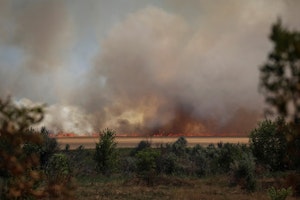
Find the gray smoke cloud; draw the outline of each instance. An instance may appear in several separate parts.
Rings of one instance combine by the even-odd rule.
[[[1,17],[1,29],[3,30],[2,35],[4,35],[3,41],[10,45],[19,47],[22,52],[24,57],[24,66],[32,69],[32,71],[41,71],[50,69],[60,67],[67,54],[65,53],[70,44],[72,36],[70,32],[72,29],[71,21],[69,17],[67,9],[63,1],[55,0],[27,1],[13,1],[1,0],[1,6],[3,11]]]
[[[257,60],[263,60],[265,53],[261,52],[261,56],[256,52],[260,47],[260,42],[267,44],[262,36],[262,41],[257,42],[257,38],[253,38],[257,33],[256,24],[247,26],[231,23],[238,13],[228,16],[228,19],[219,24],[229,21],[227,29],[220,27],[221,32],[214,26],[215,32],[210,32],[205,25],[196,29],[181,17],[154,7],[149,7],[128,16],[124,21],[115,27],[101,44],[102,50],[96,61],[90,80],[95,80],[97,75],[104,76],[104,98],[111,100],[105,107],[111,118],[115,120],[114,124],[119,130],[140,131],[142,125],[142,130],[173,132],[187,132],[192,133],[228,131],[233,132],[240,131],[244,132],[254,124],[258,118],[258,112],[261,107],[261,103],[257,93],[257,85],[258,79]],[[240,120],[241,114],[247,122],[243,130],[237,129],[237,125],[233,126],[232,121]],[[254,45],[249,39],[255,41]]]
[[[49,104],[44,125],[51,129],[58,131],[74,132],[78,134],[89,133],[108,127],[115,129],[120,133],[247,133],[262,116],[263,99],[258,92],[259,67],[265,60],[272,47],[267,38],[272,24],[279,16],[287,26],[299,29],[299,1],[291,0],[236,1],[191,1],[184,3],[178,0],[152,1],[150,6],[148,1],[131,1],[127,4],[122,3],[99,1],[84,2],[78,1],[16,1],[0,0],[0,57],[5,58],[0,64],[0,95],[10,93],[18,98],[24,97]],[[83,66],[73,67],[69,57],[81,57],[84,62]],[[85,46],[83,41],[88,41],[90,46]],[[92,48],[94,53],[86,53]],[[98,45],[94,44],[97,37]],[[75,54],[76,47],[80,50]]]

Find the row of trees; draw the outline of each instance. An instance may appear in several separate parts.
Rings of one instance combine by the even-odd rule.
[[[229,185],[239,185],[249,191],[254,191],[256,188],[256,178],[264,173],[297,169],[297,165],[298,159],[287,153],[288,142],[285,136],[291,131],[290,127],[281,117],[275,121],[265,120],[259,124],[257,128],[252,131],[250,135],[250,145],[220,143],[216,146],[211,144],[206,147],[198,145],[188,148],[186,139],[182,137],[172,144],[161,145],[159,148],[151,148],[151,143],[148,141],[141,141],[137,147],[133,149],[129,155],[125,157],[118,157],[118,152],[116,148],[115,137],[114,131],[107,129],[102,132],[99,142],[96,146],[94,158],[96,162],[98,171],[105,175],[109,175],[114,172],[120,172],[126,175],[136,176],[143,180],[149,185],[153,185],[159,175],[191,176],[200,177],[222,174],[229,174]],[[295,184],[292,188],[296,191],[300,191],[299,185]]]

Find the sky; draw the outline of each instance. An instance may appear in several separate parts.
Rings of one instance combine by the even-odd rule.
[[[25,105],[31,105],[37,103],[47,103],[46,114],[43,125],[55,132],[73,132],[77,134],[90,134],[106,128],[113,128],[119,133],[135,134],[162,133],[236,133],[247,134],[263,116],[263,96],[258,92],[259,76],[259,68],[266,60],[273,44],[268,40],[271,26],[280,17],[286,28],[300,30],[299,13],[300,1],[294,0],[190,0],[186,1],[174,0],[85,0],[0,0],[0,97],[12,96],[14,100]]]

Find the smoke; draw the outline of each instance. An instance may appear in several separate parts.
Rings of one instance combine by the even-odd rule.
[[[299,3],[293,0],[255,1],[191,1],[187,4],[178,0],[154,1],[149,5],[148,1],[133,1],[129,4],[117,3],[106,3],[102,1],[83,2],[66,0],[16,1],[0,0],[0,95],[11,93],[19,98],[25,97],[35,101],[48,103],[47,114],[43,125],[55,131],[74,132],[78,134],[90,133],[106,128],[113,128],[119,133],[246,133],[253,128],[262,115],[263,100],[258,91],[259,66],[264,62],[268,53],[272,47],[267,38],[272,24],[281,16],[284,23],[292,27],[299,28]]]
[[[96,132],[95,131],[93,125],[94,116],[89,115],[79,108],[74,106],[59,104],[53,104],[45,107],[45,113],[44,120],[39,124],[32,128],[40,129],[44,127],[48,128],[52,133],[60,133],[62,132],[75,133],[79,135],[90,135]],[[43,106],[43,103],[33,102],[28,99],[20,99],[19,101],[15,101],[16,104],[20,106],[30,107],[37,106]]]
[[[27,1],[19,2],[15,1],[8,3],[10,1],[2,0],[1,6],[4,11],[1,17],[3,19],[0,26],[3,31],[4,41],[9,44],[21,48],[24,54],[24,66],[30,68],[34,71],[39,71],[48,70],[52,68],[56,68],[61,66],[65,56],[66,56],[65,52],[70,44],[71,38],[70,30],[72,29],[71,24],[65,4],[61,1],[57,0]]]
[[[245,63],[256,56],[246,54],[258,47],[236,46],[232,44],[245,44],[240,32],[232,34],[216,32],[209,34],[205,28],[196,29],[182,18],[154,7],[149,7],[128,16],[123,22],[114,27],[105,40],[101,43],[102,50],[91,73],[89,80],[94,80],[99,76],[105,77],[103,96],[111,101],[106,106],[106,113],[110,114],[112,118],[117,118],[116,125],[119,131],[142,126],[144,131],[184,132],[195,133],[218,131],[229,131],[233,132],[241,130],[232,129],[227,125],[238,116],[242,108],[246,112],[258,112],[260,103],[257,92],[256,85],[253,80],[258,82],[256,70],[248,70],[256,67],[256,62]],[[250,128],[256,121],[258,114],[244,116],[248,122],[244,128]],[[243,52],[242,58],[235,57]],[[240,31],[238,27],[232,26],[235,30]],[[139,118],[139,120],[130,120],[130,118]]]

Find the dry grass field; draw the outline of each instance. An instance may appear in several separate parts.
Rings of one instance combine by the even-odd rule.
[[[164,178],[160,177],[156,184],[150,187],[144,184],[137,179],[121,180],[118,179],[114,180],[86,180],[80,181],[77,190],[76,195],[79,200],[108,200],[112,199],[127,200],[153,200],[157,199],[164,200],[252,200],[268,200],[267,189],[261,188],[257,191],[253,193],[248,193],[244,190],[238,187],[228,187],[228,177],[224,176],[216,176],[202,179],[192,179],[173,177],[166,177]],[[288,197],[287,200],[292,200],[297,199],[294,197]]]
[[[116,141],[119,147],[125,148],[129,148],[136,147],[139,142],[143,140],[147,140],[152,143],[152,147],[158,146],[161,144],[171,143],[175,142],[178,138],[179,137],[116,137]],[[188,146],[193,146],[197,144],[204,145],[212,144],[216,144],[220,142],[227,143],[231,143],[238,144],[236,143],[246,144],[250,141],[248,137],[186,137],[187,143],[188,141]],[[57,140],[59,144],[63,147],[67,144],[71,145],[70,146],[70,149],[74,149],[80,146],[81,145],[85,147],[87,149],[91,149],[95,148],[95,143],[99,141],[98,137],[58,137]]]

